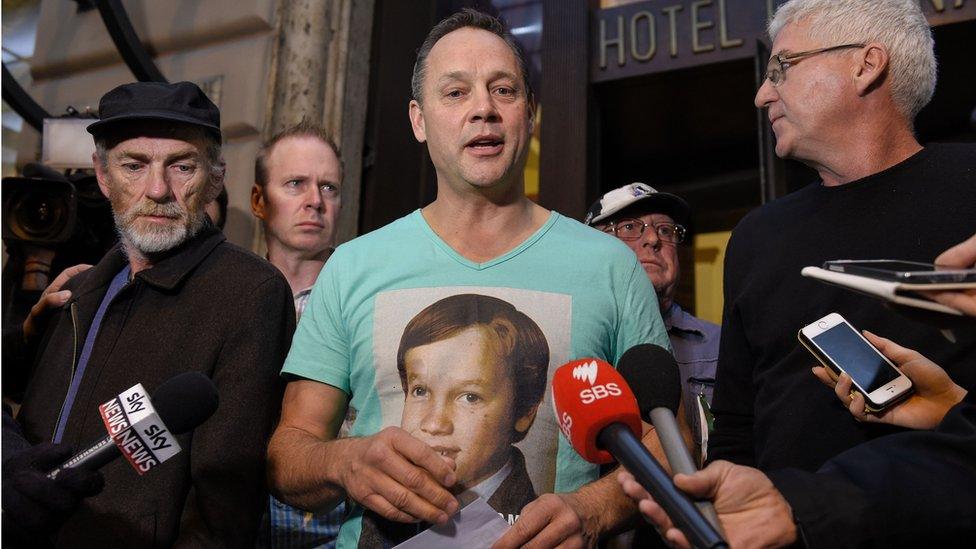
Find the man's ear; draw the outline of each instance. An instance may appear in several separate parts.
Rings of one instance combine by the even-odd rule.
[[[517,418],[514,424],[515,431],[519,433],[526,434],[533,423],[537,413],[538,405],[536,405],[529,409],[529,411],[523,416]]]
[[[250,203],[252,214],[259,219],[264,220],[265,218],[265,202],[262,189],[258,184],[253,184],[251,190]]]
[[[92,161],[94,166],[96,178],[100,190],[105,197],[109,199],[109,188],[107,182],[107,174],[97,153],[92,153]]]
[[[854,83],[859,96],[863,96],[879,86],[883,82],[889,62],[889,55],[884,45],[876,41],[868,44],[856,54],[857,65],[854,70]]]
[[[423,143],[427,140],[424,117],[421,106],[417,100],[411,100],[409,104],[409,116],[414,135],[418,142]]]

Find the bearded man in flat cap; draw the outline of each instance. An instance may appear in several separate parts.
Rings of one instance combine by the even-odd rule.
[[[107,434],[97,407],[138,382],[149,392],[174,375],[192,370],[212,378],[220,395],[216,413],[192,432],[176,437],[183,451],[141,478],[124,459],[104,466],[105,490],[99,495],[85,500],[58,531],[49,533],[56,546],[206,546],[253,547],[266,497],[264,485],[264,446],[275,420],[282,390],[278,377],[296,321],[288,283],[272,265],[228,242],[203,211],[220,192],[224,177],[218,109],[195,84],[146,82],[122,85],[106,94],[100,102],[100,120],[87,127],[95,140],[94,165],[100,189],[110,200],[120,241],[97,265],[71,279],[53,300],[57,306],[40,341],[25,338],[34,355],[34,367],[18,420],[30,442],[68,443],[78,449]]]

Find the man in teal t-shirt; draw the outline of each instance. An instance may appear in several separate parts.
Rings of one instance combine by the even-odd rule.
[[[553,370],[574,358],[595,357],[614,363],[630,347],[644,342],[670,347],[651,285],[630,250],[615,239],[526,200],[522,177],[535,108],[522,60],[503,26],[492,17],[467,9],[435,25],[417,56],[410,116],[416,139],[426,143],[438,175],[438,196],[432,204],[337,249],[317,280],[282,373],[289,377],[281,421],[269,447],[271,480],[280,499],[304,509],[323,510],[346,498],[355,502],[340,532],[339,546],[393,546],[423,531],[422,523],[443,523],[460,507],[480,496],[514,526],[500,541],[502,546],[519,546],[530,541],[548,545],[591,539],[619,525],[636,510],[612,477],[599,478],[598,469],[582,460],[559,433],[547,389]],[[336,433],[348,410],[355,418],[349,438],[336,440]]]

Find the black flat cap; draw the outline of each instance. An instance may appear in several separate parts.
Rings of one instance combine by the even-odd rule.
[[[203,92],[197,85],[190,82],[167,83],[157,82],[137,82],[119,86],[105,94],[101,99],[99,105],[100,120],[89,125],[86,130],[97,138],[103,134],[118,123],[139,120],[159,120],[176,122],[203,128],[211,132],[219,142],[221,138],[219,109]]]

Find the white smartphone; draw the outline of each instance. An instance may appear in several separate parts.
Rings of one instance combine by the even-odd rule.
[[[897,403],[911,394],[913,390],[911,380],[903,374],[850,324],[840,314],[832,313],[800,329],[798,336],[800,342],[826,367],[836,375],[845,372],[851,377],[856,390],[864,396],[867,410],[871,412],[879,412]]]

